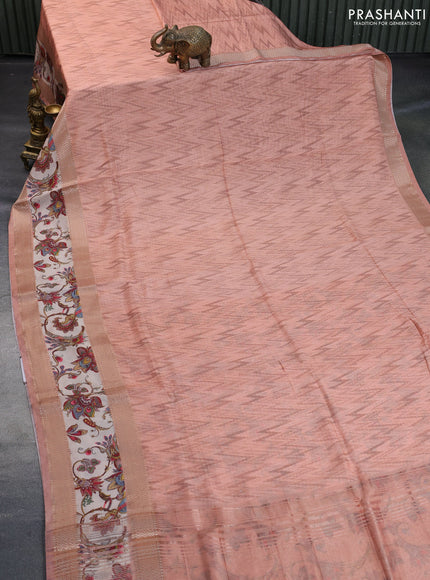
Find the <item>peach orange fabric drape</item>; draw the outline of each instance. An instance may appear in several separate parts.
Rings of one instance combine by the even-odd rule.
[[[429,207],[412,174],[392,116],[390,98],[391,72],[388,58],[368,45],[317,49],[301,43],[264,7],[246,0],[109,0],[63,3],[43,0],[35,68],[46,100],[65,96],[63,109],[14,209],[10,225],[13,307],[38,438],[45,493],[47,569],[49,579],[282,580],[427,579],[430,575],[429,333],[430,329]],[[201,24],[214,35],[212,67],[183,73],[149,51],[149,38],[165,24]]]

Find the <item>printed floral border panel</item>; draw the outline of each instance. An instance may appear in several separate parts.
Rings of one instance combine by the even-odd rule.
[[[104,390],[96,360],[86,331],[73,264],[73,257],[65,202],[61,186],[61,177],[53,138],[50,137],[34,165],[27,182],[27,195],[32,215],[33,233],[34,271],[41,326],[58,392],[58,404],[63,416],[70,452],[70,475],[74,481],[76,505],[76,521],[80,531],[80,563],[83,580],[131,580],[130,554],[126,518],[127,508],[124,477],[118,445],[107,396]]]

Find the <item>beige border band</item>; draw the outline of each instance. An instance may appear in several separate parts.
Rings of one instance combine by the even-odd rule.
[[[73,482],[70,476],[72,466],[63,417],[53,373],[41,328],[33,268],[33,233],[31,216],[27,200],[27,192],[25,186],[12,211],[10,225],[10,270],[16,332],[24,366],[27,370],[27,386],[37,437],[44,492],[46,529],[45,533],[47,578],[56,580],[60,578],[77,579],[81,577],[77,547],[79,543],[79,528],[76,521],[75,492]]]
[[[380,53],[374,56],[375,69],[374,74],[375,89],[381,125],[388,162],[395,182],[401,194],[416,217],[424,227],[427,233],[430,233],[430,205],[423,193],[415,177],[406,154],[393,114],[391,97],[392,75],[391,61],[387,55]]]

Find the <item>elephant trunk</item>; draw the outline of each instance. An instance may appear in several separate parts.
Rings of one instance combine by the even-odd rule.
[[[165,33],[168,29],[168,25],[166,24],[163,29],[157,32],[152,36],[151,41],[151,49],[161,54],[155,56],[162,56],[167,51],[163,51],[163,46],[159,43],[157,43],[157,39]]]

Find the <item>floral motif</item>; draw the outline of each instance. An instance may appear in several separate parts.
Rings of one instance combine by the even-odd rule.
[[[130,567],[129,565],[125,566],[121,566],[120,564],[114,564],[113,568],[112,566],[113,575],[111,580],[132,580],[132,576],[131,572]]]
[[[91,521],[95,523],[99,532],[103,535],[109,534],[115,529],[116,521],[116,516],[108,512],[107,514],[101,515],[97,513],[91,516]]]
[[[49,266],[42,261],[44,260],[39,260],[34,263],[34,267],[37,271],[42,272]]]
[[[94,417],[96,410],[102,408],[103,406],[101,399],[97,396],[88,396],[84,390],[86,388],[79,385],[69,385],[65,388],[72,391],[72,395],[69,395],[63,405],[63,410],[67,413],[71,413],[75,419],[79,419],[83,415],[90,417]]]
[[[53,308],[54,304],[58,302],[60,299],[60,295],[56,292],[49,292],[38,289],[38,294],[39,300],[43,302],[46,308],[51,309]]]
[[[60,331],[66,333],[72,331],[78,324],[77,318],[75,314],[65,315],[63,322],[60,318],[55,318],[53,321],[55,328]]]
[[[120,456],[118,447],[116,439],[114,435],[104,436],[103,443],[99,442],[98,445],[106,453],[109,458],[114,464],[117,469],[120,464]]]
[[[38,157],[35,161],[34,164],[34,168],[38,170],[39,171],[43,172],[47,170],[52,162],[52,157],[51,152],[47,149],[42,149]]]
[[[77,354],[79,355],[77,360],[73,361],[74,367],[76,370],[80,370],[86,373],[86,372],[91,371],[98,372],[97,366],[93,352],[91,347],[78,347],[77,350]]]
[[[87,496],[92,497],[92,494],[96,492],[100,492],[102,487],[103,483],[99,478],[94,478],[86,479],[76,478],[75,480],[76,488],[74,489],[79,489],[81,493],[84,497]]]
[[[65,90],[63,84],[60,79],[59,79],[50,56],[48,52],[38,38],[37,38],[34,65],[34,75],[43,80],[48,86],[56,103],[61,104],[65,101]]]
[[[121,496],[122,497],[124,490],[125,485],[124,480],[123,472],[121,468],[120,470],[116,472],[107,478],[110,482],[109,486],[108,487],[109,490],[118,490],[118,492]]]
[[[100,461],[94,458],[91,459],[85,458],[80,461],[80,465],[77,467],[77,471],[86,471],[89,473],[93,473],[97,465],[100,464]]]
[[[47,232],[45,238],[39,241],[35,248],[36,252],[40,252],[44,256],[48,255],[52,258],[58,255],[60,251],[68,247],[64,242],[56,240],[52,237],[51,238],[51,233]]]
[[[34,166],[27,182],[28,201],[32,214],[34,245],[34,269],[41,324],[63,415],[71,456],[71,468],[76,493],[77,519],[81,532],[80,558],[83,580],[104,580],[108,569],[112,580],[131,579],[126,522],[126,489],[118,444],[107,398],[101,380],[95,356],[85,329],[77,282],[74,270],[66,207],[53,140],[51,136]]]
[[[72,441],[79,443],[81,443],[81,436],[85,435],[88,431],[83,429],[78,429],[78,424],[75,424],[70,426],[67,430],[67,434]]]
[[[65,210],[64,198],[61,191],[51,191],[50,195],[52,202],[48,207],[51,216],[57,218],[58,218],[60,214],[66,215]]]

